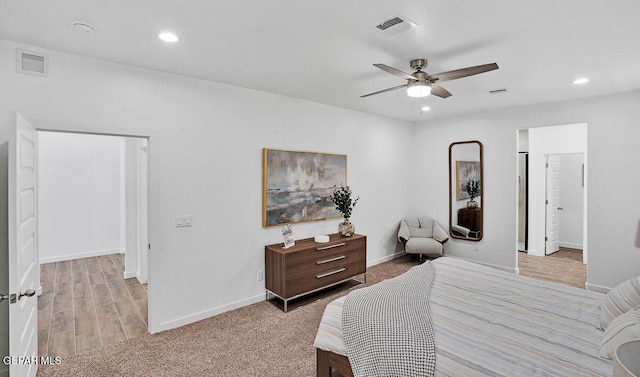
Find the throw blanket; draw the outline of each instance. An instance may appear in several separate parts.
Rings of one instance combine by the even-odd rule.
[[[407,273],[372,286],[351,292],[344,301],[342,321],[346,351],[355,377],[374,377],[405,376],[410,377],[433,376],[435,367],[435,343],[429,303],[429,294],[435,275],[435,267],[429,262],[412,268]]]

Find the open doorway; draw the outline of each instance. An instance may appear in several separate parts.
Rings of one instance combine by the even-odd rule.
[[[147,139],[143,138],[90,134],[39,131],[38,162],[39,247],[41,294],[38,300],[38,346],[40,355],[69,356],[148,333],[146,204],[147,182]]]
[[[571,125],[532,128],[518,131],[518,222],[518,238],[516,247],[518,251],[518,267],[521,274],[534,277],[541,272],[547,278],[581,287],[586,287],[586,267],[588,251],[586,242],[587,204],[586,170],[587,160],[587,124],[576,124]],[[558,260],[546,260],[554,257]]]

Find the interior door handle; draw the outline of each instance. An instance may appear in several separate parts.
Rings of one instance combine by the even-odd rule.
[[[25,293],[20,292],[17,298],[19,301],[22,297],[26,296],[27,297],[31,297],[35,295],[36,291],[33,289],[27,289]]]
[[[11,304],[15,303],[21,299],[23,297],[31,297],[35,295],[36,291],[33,289],[27,289],[24,293],[20,292],[19,294],[0,294],[0,302],[4,301],[5,300],[9,300]]]

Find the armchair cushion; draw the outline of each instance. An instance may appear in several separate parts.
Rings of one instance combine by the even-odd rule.
[[[448,240],[448,235],[445,230],[441,227],[437,221],[427,218],[410,218],[401,221],[398,236],[399,241],[405,244],[405,251],[408,253],[434,255],[441,255],[443,248],[442,244]]]
[[[432,238],[432,229],[428,228],[415,228],[411,227],[409,228],[410,232],[410,237],[413,238],[419,237],[420,238]]]
[[[430,238],[415,238],[411,237],[405,245],[405,249],[406,253],[414,254],[437,255],[442,254],[443,245],[434,239]]]

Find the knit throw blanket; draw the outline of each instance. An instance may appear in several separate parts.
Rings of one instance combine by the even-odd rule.
[[[429,294],[435,275],[435,268],[429,261],[421,265],[412,268],[404,274],[366,288],[355,290],[348,295],[344,303],[342,318],[343,333],[346,350],[355,377],[374,377],[405,376],[410,377],[433,376],[435,368],[435,343],[429,301]]]

